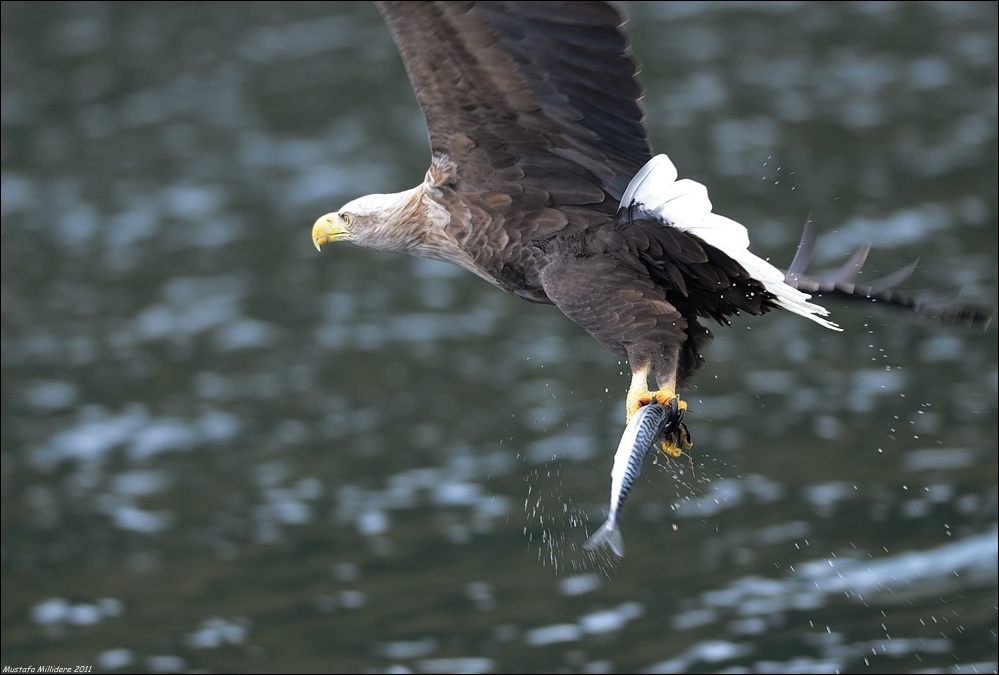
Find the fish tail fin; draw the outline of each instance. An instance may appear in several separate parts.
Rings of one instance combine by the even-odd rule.
[[[607,544],[616,555],[620,557],[624,557],[624,545],[622,536],[616,522],[611,519],[607,519],[595,533],[584,542],[583,547],[586,550],[593,550],[603,544]]]

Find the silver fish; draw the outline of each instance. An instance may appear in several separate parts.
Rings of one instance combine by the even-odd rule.
[[[601,526],[583,545],[584,550],[592,550],[606,543],[617,556],[624,557],[624,545],[617,521],[631,488],[638,477],[647,454],[661,437],[681,428],[680,421],[683,415],[674,398],[669,407],[653,403],[644,406],[637,411],[626,428],[616,451],[611,474],[612,479],[609,515]]]

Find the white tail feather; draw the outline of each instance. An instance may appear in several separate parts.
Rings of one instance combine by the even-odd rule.
[[[782,271],[749,251],[749,237],[747,229],[740,223],[713,213],[706,187],[690,179],[677,180],[678,172],[668,156],[661,154],[651,159],[633,178],[624,194],[621,204],[623,208],[636,208],[649,212],[668,225],[690,233],[726,254],[742,266],[745,271],[775,297],[775,303],[785,309],[805,317],[827,328],[841,330],[838,325],[823,318],[829,314],[825,308],[808,301],[811,296],[785,283],[785,276]]]

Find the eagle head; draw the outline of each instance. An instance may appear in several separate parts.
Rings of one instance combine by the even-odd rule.
[[[337,211],[322,216],[314,224],[312,230],[312,240],[317,249],[327,243],[345,240],[366,248],[389,251],[406,251],[419,236],[419,230],[426,226],[417,217],[416,208],[419,204],[415,189],[401,193],[386,195],[374,194],[361,197],[350,202]]]

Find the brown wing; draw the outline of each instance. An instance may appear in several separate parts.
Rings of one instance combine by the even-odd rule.
[[[444,202],[454,215],[450,233],[482,269],[507,289],[529,299],[544,300],[544,294],[532,276],[534,264],[528,243],[582,230],[612,218],[630,178],[651,156],[639,101],[642,91],[636,79],[637,65],[619,28],[625,19],[607,3],[499,2],[495,3],[387,2],[378,3],[401,53],[428,126],[431,147],[435,160],[447,154],[457,171],[444,187]]]

